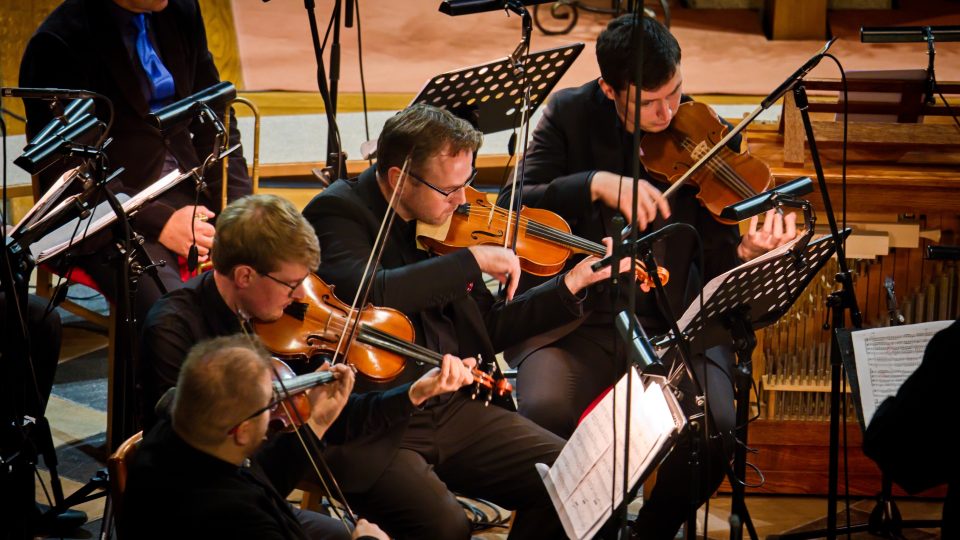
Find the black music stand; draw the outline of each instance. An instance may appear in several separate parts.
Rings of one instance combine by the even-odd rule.
[[[487,134],[512,129],[519,124],[518,115],[523,112],[522,103],[525,84],[531,84],[531,101],[527,111],[528,117],[537,109],[583,50],[583,42],[570,45],[534,52],[519,58],[506,57],[486,64],[463,68],[434,76],[421,90],[410,104],[425,103],[449,110],[453,114],[468,121],[482,133]],[[525,67],[517,70],[516,65]]]
[[[892,481],[885,472],[881,471],[881,491],[877,494],[875,504],[866,523],[847,525],[845,531],[851,533],[866,532],[889,539],[903,539],[902,528],[940,528],[943,520],[903,520],[892,494]],[[861,435],[865,435],[867,427],[865,420],[858,376],[851,329],[838,329],[835,334],[839,344],[841,358],[850,386],[850,390],[861,431]]]
[[[753,383],[751,357],[756,344],[755,330],[768,326],[783,316],[835,252],[833,238],[828,236],[809,242],[813,230],[808,230],[803,237],[799,237],[793,242],[750,261],[712,280],[704,289],[704,300],[702,308],[698,299],[694,301],[678,323],[682,333],[689,336],[691,349],[702,351],[714,346],[731,344],[737,356],[737,368],[735,376],[736,416],[736,445],[733,468],[728,471],[732,492],[731,514],[738,519],[731,519],[731,538],[740,538],[745,524],[751,538],[756,539],[757,534],[744,502],[746,484],[745,480],[750,390]]]

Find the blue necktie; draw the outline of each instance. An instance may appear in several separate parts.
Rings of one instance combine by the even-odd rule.
[[[152,44],[147,29],[147,21],[144,14],[138,14],[133,20],[138,30],[136,42],[136,49],[149,83],[151,92],[150,99],[150,107],[152,111],[158,109],[164,101],[173,96],[175,90],[173,77],[163,64]]]

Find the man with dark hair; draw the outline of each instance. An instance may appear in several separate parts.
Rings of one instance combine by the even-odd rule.
[[[618,212],[629,219],[633,212],[633,168],[639,154],[633,145],[636,94],[634,32],[639,30],[643,57],[639,124],[640,134],[662,132],[669,127],[681,104],[692,100],[683,94],[680,45],[665,27],[654,19],[624,15],[611,21],[598,38],[596,48],[601,77],[578,88],[561,90],[551,97],[524,156],[522,204],[555,211],[568,221],[574,234],[595,241],[614,233],[612,219]],[[571,435],[585,409],[625,372],[625,354],[614,329],[613,316],[629,304],[623,291],[614,303],[605,282],[592,286],[584,307],[587,314],[580,320],[507,350],[504,357],[518,370],[518,397],[520,413],[563,437]],[[697,202],[695,188],[684,187],[668,202],[660,193],[668,187],[641,167],[636,226],[645,234],[671,223],[685,223],[694,226],[703,242],[703,260],[698,260],[698,241],[690,235],[676,235],[654,247],[658,262],[671,272],[665,291],[675,314],[680,314],[702,287],[697,274],[702,270],[707,280],[796,236],[794,218],[769,214],[762,230],[756,230],[756,221],[742,238],[736,226],[722,224]],[[706,389],[712,421],[700,432],[709,436],[700,440],[701,460],[699,482],[694,482],[689,437],[684,437],[660,468],[653,494],[640,511],[635,528],[645,538],[672,538],[687,514],[708,498],[720,483],[733,450],[733,391],[731,382],[732,354],[727,349],[713,349],[694,359],[694,371]],[[665,333],[669,326],[652,293],[638,293],[636,316],[649,335]],[[693,402],[697,393],[686,378],[680,384],[689,412],[699,408]],[[520,287],[521,291],[538,283],[538,279],[525,275]],[[510,198],[509,187],[501,192],[499,204],[506,207]],[[730,149],[738,150],[740,138],[732,140]]]
[[[371,272],[368,302],[401,310],[415,325],[417,342],[437,351],[492,360],[502,347],[580,317],[583,288],[610,273],[590,271],[591,259],[523,295],[513,296],[520,270],[517,255],[499,246],[475,246],[435,258],[415,247],[416,222],[442,225],[465,200],[464,191],[476,175],[472,160],[481,142],[481,134],[447,111],[423,104],[409,107],[387,121],[378,141],[378,162],[355,179],[337,181],[312,200],[303,212],[318,233],[324,256],[317,273],[348,299],[359,290],[366,262],[390,207],[397,213],[385,233],[385,248]],[[470,535],[469,523],[451,491],[486,499],[517,512],[509,538],[562,538],[563,530],[534,464],[552,464],[562,447],[563,440],[502,407],[488,407],[460,393],[431,400],[406,423],[373,440],[330,448],[327,453],[349,501],[397,538],[467,539]],[[507,284],[508,302],[496,302],[483,281],[484,272]],[[416,376],[421,370],[410,362],[398,382]]]
[[[148,113],[221,82],[209,48],[198,0],[65,0],[46,18],[28,43],[20,65],[20,86],[87,90],[101,93],[112,101],[114,114],[108,135],[113,141],[105,148],[111,167],[125,169],[110,186],[114,192],[135,194],[174,169],[186,171],[200,164],[212,151],[214,140],[213,123],[191,119],[162,132],[148,121]],[[189,179],[140,208],[131,224],[145,239],[144,248],[154,262],[165,261],[166,265],[158,269],[161,282],[169,290],[182,286],[178,257],[187,257],[194,242],[201,262],[207,258],[215,230],[212,218],[220,211],[222,187],[221,168],[214,165],[205,172],[205,188],[198,194],[193,181]],[[122,289],[114,266],[105,259],[104,241],[90,240],[72,250],[66,265],[82,267],[106,296],[114,300]],[[229,155],[228,192],[230,201],[251,192],[251,183],[241,151]],[[31,141],[56,113],[47,101],[26,99],[27,137]],[[161,293],[152,279],[145,278],[139,281],[134,311],[140,321]],[[41,189],[45,191],[65,169],[76,164],[72,158],[61,167],[50,167],[39,175]],[[104,123],[110,121],[107,107],[97,100],[95,113]],[[240,141],[235,120],[228,127],[232,144]]]

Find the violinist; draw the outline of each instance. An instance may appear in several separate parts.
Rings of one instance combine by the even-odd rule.
[[[313,229],[290,202],[274,195],[251,195],[233,202],[224,209],[219,218],[212,251],[214,269],[190,280],[181,288],[165,295],[150,310],[141,335],[141,363],[137,370],[147,429],[158,421],[152,409],[162,393],[176,384],[187,355],[196,344],[210,338],[250,332],[248,320],[272,321],[281,317],[283,310],[293,302],[304,299],[303,281],[320,262],[320,250]],[[473,359],[461,360],[446,354],[441,368],[428,371],[415,381],[386,391],[352,395],[343,412],[324,435],[324,441],[339,443],[358,437],[372,437],[389,432],[391,425],[402,425],[419,406],[432,397],[453,391],[472,382]],[[330,518],[314,512],[295,510],[295,514],[312,538],[331,538],[343,533],[343,526]],[[295,432],[277,436],[284,445],[299,445]]]
[[[446,221],[465,200],[464,189],[474,178],[473,158],[481,143],[481,133],[447,111],[418,103],[388,119],[378,141],[378,162],[355,179],[337,181],[309,202],[303,213],[317,230],[324,256],[317,273],[347,299],[360,289],[365,266],[391,204],[396,213],[386,233],[385,246],[367,286],[369,302],[398,309],[413,320],[418,343],[438,352],[493,359],[496,352],[511,344],[581,317],[585,287],[610,273],[591,271],[592,257],[541,286],[513,296],[520,270],[518,257],[505,247],[475,246],[440,256],[430,256],[415,245],[416,221],[435,225]],[[406,423],[363,446],[349,444],[329,450],[335,472],[351,504],[396,538],[469,539],[471,528],[453,492],[486,499],[517,512],[509,538],[563,538],[562,527],[534,465],[554,462],[564,440],[502,407],[487,407],[460,392],[431,400]],[[483,272],[505,283],[508,301],[497,301],[483,282]],[[397,381],[418,376],[416,365],[409,365]]]
[[[170,421],[162,420],[146,435],[128,468],[129,474],[119,525],[124,537],[147,539],[161,538],[304,539],[318,536],[308,534],[283,497],[306,473],[308,465],[306,453],[275,438],[264,443],[272,404],[276,403],[271,382],[271,366],[265,352],[242,335],[210,339],[193,346],[180,372]],[[305,436],[321,437],[346,404],[354,381],[352,370],[341,364],[332,368],[338,380],[308,391],[312,407]],[[343,528],[323,538],[388,538],[378,527],[361,519],[351,535]]]
[[[524,156],[522,204],[555,212],[567,220],[574,234],[595,241],[614,232],[611,220],[617,212],[629,219],[632,214],[633,168],[639,153],[633,147],[636,59],[631,32],[640,25],[632,14],[613,19],[598,37],[596,51],[601,77],[576,88],[562,90],[552,95]],[[623,294],[613,307],[605,283],[592,287],[585,303],[586,316],[576,325],[568,326],[506,351],[505,357],[518,371],[517,391],[520,413],[564,438],[571,434],[584,410],[624,372],[623,348],[618,346],[612,316],[628,305]],[[668,200],[661,195],[668,185],[655,179],[641,166],[637,226],[643,235],[671,223],[687,223],[696,228],[703,243],[703,268],[696,267],[697,243],[689,234],[671,236],[653,247],[659,264],[670,270],[670,280],[664,289],[678,317],[703,286],[696,277],[702,268],[706,281],[795,237],[795,217],[768,214],[762,229],[752,220],[749,232],[741,237],[736,226],[720,224],[695,198],[696,190],[686,185]],[[665,27],[654,19],[642,18],[642,69],[639,128],[643,135],[667,131],[681,102],[691,101],[683,92],[680,45]],[[673,538],[691,503],[688,452],[678,446],[660,468],[654,492],[641,511],[637,528],[644,538]],[[715,422],[710,431],[728,435],[734,424],[733,392],[729,376],[732,354],[711,351],[707,393]],[[705,500],[719,484],[732,451],[732,435],[711,440],[708,478],[703,478],[698,498]],[[649,336],[664,333],[668,325],[652,294],[638,293],[636,315]],[[502,191],[498,204],[507,207],[511,196],[508,186]],[[525,275],[521,291],[536,284],[537,280]],[[730,149],[739,150],[739,138],[730,142]],[[704,362],[694,368],[703,376]]]

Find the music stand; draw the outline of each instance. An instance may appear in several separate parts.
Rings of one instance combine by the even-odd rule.
[[[892,481],[886,473],[881,470],[881,491],[877,494],[875,506],[871,511],[867,523],[846,526],[846,531],[850,533],[866,532],[886,538],[896,539],[903,538],[901,532],[903,528],[938,528],[942,526],[942,520],[903,520],[892,494]],[[861,431],[861,435],[865,435],[868,424],[865,419],[852,337],[853,329],[838,329],[836,333],[842,362],[850,384],[850,390]]]
[[[513,129],[522,110],[524,78],[528,78],[531,85],[531,101],[527,111],[528,115],[537,109],[583,50],[584,43],[573,44],[531,53],[519,59],[507,57],[485,64],[458,69],[434,76],[420,91],[410,104],[425,103],[449,110],[453,114],[468,121],[484,134]],[[516,69],[517,61],[525,69]]]
[[[755,330],[768,326],[784,315],[836,251],[832,236],[827,236],[808,242],[814,231],[808,230],[805,234],[791,242],[752,260],[711,280],[704,289],[702,309],[699,300],[695,300],[680,319],[678,325],[683,334],[687,335],[692,349],[702,351],[717,345],[732,345],[737,357],[735,380],[736,416],[736,446],[732,470],[727,469],[732,491],[731,514],[738,518],[731,521],[731,538],[740,538],[745,524],[751,538],[756,539],[757,534],[745,505],[746,440],[749,417],[749,397],[752,384],[752,354],[756,344]]]

